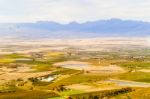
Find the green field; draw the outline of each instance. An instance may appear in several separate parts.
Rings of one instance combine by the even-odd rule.
[[[143,82],[147,82],[150,83],[150,73],[138,72],[127,72],[129,73],[125,73],[117,75],[116,79],[117,78],[118,79],[127,80],[131,81],[129,80],[134,81]]]
[[[102,54],[109,55],[109,57],[104,58],[100,60],[91,58],[87,59],[83,60],[85,59],[80,60],[80,56],[67,56],[67,58],[63,52],[48,52],[44,53],[43,57],[39,58],[33,56],[22,54],[13,54],[3,55],[0,60],[0,62],[1,66],[5,66],[9,68],[9,69],[13,69],[22,65],[27,64],[24,66],[28,66],[35,70],[29,73],[34,73],[50,71],[51,73],[48,75],[56,75],[58,76],[54,81],[50,82],[38,81],[37,79],[34,81],[26,80],[28,81],[20,80],[13,80],[11,81],[7,84],[0,86],[0,99],[65,99],[70,96],[73,97],[79,97],[76,99],[89,99],[89,97],[93,97],[90,99],[98,99],[97,96],[102,98],[105,97],[109,99],[142,99],[142,97],[144,97],[143,99],[148,99],[149,95],[148,94],[150,89],[148,88],[130,88],[132,87],[123,88],[113,83],[106,84],[106,80],[111,79],[124,80],[150,83],[150,73],[148,72],[141,72],[138,70],[144,69],[149,70],[150,68],[150,64],[148,56],[141,61],[141,60],[136,60],[132,58],[127,59],[125,58],[123,59],[118,56],[122,54],[120,53],[114,52],[110,53],[104,52],[99,54]],[[70,61],[75,60],[89,63],[90,65],[97,66],[102,66],[115,65],[120,67],[124,69],[124,72],[111,73],[107,72],[101,73],[103,72],[96,73],[86,72],[83,70],[77,70],[58,67],[56,67],[52,64],[59,62],[67,61],[68,60]],[[106,85],[111,88],[111,87],[122,88],[120,89],[116,89],[101,91],[94,91],[88,92],[84,90],[66,89],[65,85],[66,86],[71,85],[73,84],[83,84],[96,87],[102,88]],[[17,61],[17,59],[32,59],[29,61]],[[85,55],[87,54],[92,57],[98,54],[84,53]],[[21,83],[25,83],[28,85],[19,86],[18,88],[17,84],[23,84]],[[139,52],[138,51],[136,52],[130,52],[131,55],[135,55]],[[145,96],[143,94],[140,98],[140,96],[135,94],[142,94],[142,90],[144,92]],[[97,83],[99,82],[105,82],[103,83]],[[8,84],[11,84],[12,82],[13,86]],[[141,56],[141,51],[140,54]]]

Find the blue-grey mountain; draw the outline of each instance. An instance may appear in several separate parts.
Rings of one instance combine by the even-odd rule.
[[[56,22],[46,21],[41,21],[34,23],[1,23],[0,26],[0,36],[3,37],[25,38],[29,39],[44,38],[83,38],[98,37],[111,36],[109,37],[116,36],[131,36],[135,37],[142,36],[149,36],[150,34],[150,23],[148,22],[137,21],[129,20],[111,19],[109,20],[101,20],[90,22],[81,23],[73,22],[66,24],[61,24]]]

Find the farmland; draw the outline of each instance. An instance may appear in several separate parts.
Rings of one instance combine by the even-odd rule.
[[[149,95],[150,81],[150,48],[146,46],[136,45],[127,45],[121,48],[117,45],[111,46],[102,44],[101,46],[95,45],[84,45],[80,46],[74,45],[58,45],[62,47],[62,49],[55,46],[51,48],[48,44],[46,47],[41,45],[41,48],[36,48],[40,50],[27,50],[23,52],[19,52],[17,51],[14,53],[10,52],[0,54],[0,99],[17,99],[96,99],[100,98],[116,99],[142,99],[142,98],[137,95],[144,91],[143,99],[147,99],[148,99]],[[33,44],[32,46],[27,48],[33,48]],[[16,46],[12,50],[16,50]],[[7,46],[5,49],[9,49]],[[20,47],[25,50],[24,47]]]

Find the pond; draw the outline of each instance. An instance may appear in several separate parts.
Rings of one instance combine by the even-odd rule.
[[[90,65],[89,64],[85,62],[75,61],[65,61],[67,62],[62,62],[54,64],[55,66],[59,66],[60,67],[73,69],[82,70],[88,68],[86,67],[90,67]]]
[[[40,81],[45,82],[50,82],[54,81],[57,77],[58,76],[47,76],[49,77],[44,77],[38,78]]]
[[[110,79],[112,80],[107,80],[107,82],[110,82],[115,83],[121,86],[125,86],[134,87],[150,87],[150,83],[137,82],[133,81],[128,81],[120,80]]]

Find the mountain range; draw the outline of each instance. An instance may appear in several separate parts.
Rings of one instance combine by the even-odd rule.
[[[150,34],[150,22],[137,21],[133,20],[128,20],[114,19],[110,19],[108,20],[104,20],[92,21],[81,23],[75,22],[71,22],[67,24],[61,24],[56,22],[48,21],[40,21],[33,23],[0,23],[0,37],[11,38],[21,38],[30,39],[49,38],[85,38],[104,37],[125,37],[123,36],[130,37],[141,37],[149,36]]]

